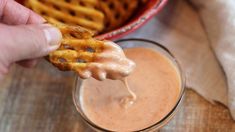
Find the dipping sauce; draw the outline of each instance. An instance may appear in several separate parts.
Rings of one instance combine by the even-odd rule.
[[[82,54],[80,55],[85,57],[83,58],[89,58],[90,55],[92,62],[88,63],[88,64],[82,68],[77,68],[76,70],[80,77],[84,79],[90,78],[91,76],[96,79],[102,81],[100,80],[110,79],[114,79],[114,80],[123,78],[127,76],[133,71],[135,67],[135,63],[131,60],[126,57],[121,47],[113,42],[109,41],[100,41],[101,44],[103,49],[98,53],[91,55],[83,53],[83,56]]]
[[[98,81],[91,78],[84,81],[81,87],[80,95],[81,107],[84,113],[91,122],[102,128],[113,131],[135,131],[140,130],[146,128],[155,124],[165,117],[175,106],[179,98],[181,89],[181,80],[179,72],[176,67],[171,60],[166,57],[160,53],[151,49],[145,48],[128,48],[130,49],[125,49],[125,53],[128,58],[132,60],[136,63],[136,68],[131,75],[127,77],[127,80],[130,88],[136,95],[136,99],[127,106],[125,101],[123,106],[123,99],[124,99],[130,96],[130,94],[122,81],[118,80],[110,80]]]

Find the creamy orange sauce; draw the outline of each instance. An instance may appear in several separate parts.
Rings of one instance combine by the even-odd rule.
[[[126,77],[120,80],[121,82],[122,80],[123,85],[124,83],[125,88],[129,94],[128,96],[124,97],[120,100],[120,105],[121,103],[122,107],[127,108],[131,106],[135,101],[137,98],[136,94],[133,92],[129,86],[127,78]]]
[[[127,77],[129,85],[129,91],[125,86],[123,82],[119,80],[110,80],[98,81],[92,78],[88,79],[84,81],[81,87],[81,93],[80,97],[81,105],[82,109],[89,120],[100,127],[110,130],[115,131],[133,131],[140,130],[155,124],[166,116],[173,108],[176,104],[178,100],[180,94],[181,86],[180,76],[176,68],[172,62],[166,57],[161,54],[150,49],[142,48],[133,48],[125,50],[126,56],[132,60],[137,64],[135,69],[131,75]],[[133,91],[134,93],[129,92]]]
[[[131,60],[126,57],[121,47],[114,43],[110,41],[105,41],[103,46],[104,48],[102,52],[95,55],[94,60],[94,62],[89,63],[87,67],[86,67],[81,71],[79,72],[79,76],[84,79],[88,78],[92,76],[94,78],[98,80],[111,79],[120,79],[127,76],[128,75],[133,71],[135,67],[135,63]]]

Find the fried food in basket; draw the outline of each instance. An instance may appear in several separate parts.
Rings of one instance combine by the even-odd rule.
[[[142,0],[26,0],[26,6],[27,6],[48,20],[51,24],[62,24],[60,23],[71,25],[78,25],[93,31],[97,33],[109,31],[118,27],[124,24],[134,13],[138,7]]]
[[[109,31],[118,27],[124,24],[133,14],[136,9],[137,9],[139,1],[137,0],[100,0],[100,8],[101,10],[104,14],[106,19],[105,20],[105,31]]]
[[[104,14],[99,10],[97,10],[99,4],[99,0],[27,0],[26,2],[26,6],[27,6],[48,20],[49,23],[56,24],[62,24],[62,23],[70,25],[78,25],[91,30],[98,32],[102,31],[104,28]]]
[[[59,49],[49,54],[47,58],[50,62],[61,70],[65,71],[69,71],[71,70],[77,72],[81,78],[86,78],[93,77],[99,80],[103,80],[107,78],[112,79],[119,79],[124,77],[130,74],[135,66],[134,62],[126,58],[124,52],[119,46],[114,43],[110,41],[104,41],[98,40],[93,38],[93,35],[116,28],[128,20],[138,6],[139,0],[27,0],[26,5],[30,8],[44,17],[50,23],[56,26],[62,32],[63,38]]]
[[[50,62],[61,70],[67,71],[72,70],[78,73],[81,78],[86,78],[93,77],[99,80],[103,80],[107,78],[112,79],[119,79],[128,75],[131,73],[135,66],[134,62],[126,58],[121,48],[117,45],[112,42],[108,41],[103,41],[92,38],[93,33],[81,27],[77,26],[55,25],[58,29],[59,28],[63,36],[60,48],[53,52],[51,52],[47,58]]]

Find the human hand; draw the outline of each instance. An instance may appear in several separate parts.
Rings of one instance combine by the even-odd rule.
[[[0,81],[8,71],[11,65],[16,62],[21,65],[25,67],[33,67],[36,63],[36,58],[38,58],[46,55],[50,52],[57,49],[59,47],[61,38],[62,38],[60,31],[56,28],[55,28],[48,24],[42,24],[46,21],[44,19],[32,11],[12,0],[0,0]]]

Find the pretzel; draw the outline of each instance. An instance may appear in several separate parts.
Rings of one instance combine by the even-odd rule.
[[[121,48],[117,45],[110,41],[103,41],[92,38],[94,34],[90,31],[81,27],[77,26],[55,25],[58,29],[59,28],[63,36],[63,38],[60,47],[55,51],[50,53],[47,58],[53,65],[64,71],[69,71],[71,70],[77,72],[81,78],[85,79],[86,78],[93,77],[99,80],[103,80],[107,78],[114,79],[118,79],[129,75],[132,71],[135,65],[132,61],[126,58]]]
[[[45,18],[46,18],[49,23],[56,24],[78,25],[91,30],[98,32],[102,31],[104,27],[104,15],[101,11],[97,10],[99,3],[97,0],[27,0],[26,2],[26,6],[27,6]]]

